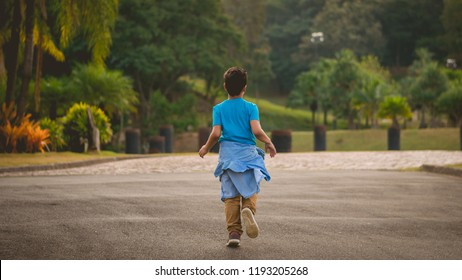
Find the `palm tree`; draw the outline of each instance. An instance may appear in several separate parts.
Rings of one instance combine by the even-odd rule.
[[[108,70],[98,65],[79,65],[71,72],[68,93],[74,92],[74,96],[78,96],[87,103],[103,108],[106,113],[111,117],[115,115],[121,117],[124,113],[136,111],[136,106],[138,103],[138,98],[136,93],[133,89],[133,83],[131,79],[123,75],[122,71]],[[73,101],[77,102],[78,100]]]
[[[29,85],[32,76],[34,45],[38,51],[38,60],[37,71],[41,70],[41,54],[44,50],[58,60],[63,60],[65,55],[56,47],[50,29],[59,30],[59,44],[62,49],[67,47],[75,36],[80,33],[87,42],[92,53],[93,62],[99,65],[104,65],[104,59],[108,56],[111,43],[111,32],[116,20],[118,9],[118,0],[103,0],[99,1],[83,0],[78,1],[64,0],[52,0],[47,3],[43,0],[14,1],[10,0],[3,3],[6,11],[10,11],[0,23],[0,49],[7,43],[9,62],[6,66],[7,74],[7,86],[6,99],[8,103],[14,101],[14,95],[18,62],[21,29],[25,28],[25,39],[23,61],[23,72],[21,90],[16,100],[18,107],[18,116],[24,115],[26,105],[26,98]],[[52,13],[56,19],[52,24],[54,26],[48,26],[47,19],[47,13]],[[40,72],[36,72],[36,83],[40,81]],[[24,10],[25,20],[21,18]],[[7,24],[10,28],[1,28]],[[36,92],[41,87],[37,85]],[[36,93],[36,99],[40,96]]]
[[[399,121],[398,123],[399,118],[411,118],[412,114],[411,110],[406,98],[401,96],[387,96],[383,102],[380,105],[378,116],[382,118],[392,119],[392,128],[398,129],[400,128]]]
[[[383,102],[380,105],[378,116],[382,118],[387,118],[392,120],[392,126],[388,130],[388,150],[400,150],[400,126],[398,120],[400,118],[408,118],[412,117],[411,110],[406,98],[401,96],[387,96]]]

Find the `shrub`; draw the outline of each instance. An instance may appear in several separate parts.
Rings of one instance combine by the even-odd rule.
[[[63,135],[63,125],[59,122],[52,120],[48,118],[45,118],[40,120],[40,127],[43,129],[47,129],[49,132],[49,138],[51,146],[51,150],[56,151],[60,150],[65,144],[64,138]]]
[[[101,109],[95,106],[91,106],[85,103],[75,103],[68,111],[66,115],[63,119],[65,141],[72,151],[82,152],[83,150],[82,140],[88,137],[89,132],[88,128],[89,124],[87,113],[87,107],[89,107],[93,117],[95,125],[99,130],[100,134],[100,141],[102,144],[107,143],[111,140],[112,132],[109,119]]]

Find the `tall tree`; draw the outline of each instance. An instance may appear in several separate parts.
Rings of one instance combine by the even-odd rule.
[[[444,31],[440,19],[443,6],[443,0],[422,0],[418,1],[396,0],[384,0],[377,3],[380,8],[379,18],[383,28],[383,33],[386,40],[386,51],[383,61],[386,66],[408,66],[412,63],[414,56],[414,52],[416,48],[427,48],[440,56],[442,43],[439,38]]]
[[[323,123],[327,126],[327,112],[333,108],[331,93],[331,89],[329,84],[329,80],[335,61],[331,59],[322,58],[319,62],[315,63],[310,70],[302,73],[297,77],[297,81],[288,98],[288,107],[308,107],[312,113],[312,123],[313,127],[317,124],[316,119],[316,112],[318,109],[322,109],[324,118]]]
[[[0,1],[0,81],[2,82],[6,79],[6,75],[5,60],[3,48],[5,41],[6,36],[9,32],[8,25],[8,14],[10,13],[8,9],[12,8],[11,7],[11,1],[5,1],[7,0],[3,1]]]
[[[359,0],[348,1],[340,0],[325,1],[326,2],[321,12],[317,14],[314,20],[312,29],[304,36],[303,41],[300,47],[310,54],[313,60],[315,44],[311,42],[311,32],[323,32],[324,40],[320,48],[321,54],[329,57],[333,57],[335,53],[345,48],[352,50],[356,54],[361,56],[368,55],[380,56],[383,50],[385,42],[382,33],[382,28],[380,23],[376,18],[376,6],[369,1]]]
[[[441,17],[442,21],[445,31],[444,40],[445,44],[445,48],[450,58],[456,59],[458,64],[462,65],[462,1],[458,0],[444,0],[444,7],[443,12]]]
[[[31,80],[32,76],[33,61],[34,39],[34,27],[35,5],[34,0],[26,0],[25,3],[26,7],[25,8],[25,37],[23,64],[23,69],[22,82],[21,89],[17,98],[18,112],[18,116],[22,116],[25,114],[26,106],[26,99],[29,88],[29,84]]]
[[[243,33],[247,46],[242,63],[249,72],[249,78],[255,90],[248,89],[248,91],[255,92],[258,98],[259,94],[258,85],[272,78],[274,74],[271,69],[271,63],[269,59],[269,52],[270,48],[267,40],[263,33],[265,25],[266,15],[265,4],[267,0],[256,0],[252,1],[240,0],[222,0],[225,12],[229,15],[234,23]]]
[[[432,55],[425,49],[420,49],[416,51],[418,57],[410,68],[410,73],[411,75],[409,85],[409,90],[412,97],[412,101],[417,107],[421,108],[422,115],[420,127],[422,128],[427,127],[425,116],[425,112],[429,110],[431,117],[431,127],[435,126],[436,108],[436,102],[439,96],[448,89],[448,79],[444,72],[436,61],[432,60]]]
[[[6,99],[7,103],[16,100],[19,116],[24,115],[26,108],[26,99],[30,81],[32,77],[34,45],[48,52],[57,59],[64,59],[62,52],[56,48],[54,41],[59,41],[62,48],[66,48],[75,36],[80,33],[88,43],[93,55],[94,62],[102,65],[109,52],[109,47],[111,43],[111,30],[117,16],[118,0],[90,1],[91,0],[76,1],[64,0],[66,1],[51,0],[47,3],[43,0],[28,0],[24,1],[8,1],[11,12],[7,14],[8,29],[12,32],[0,33],[7,39],[1,39],[0,43],[6,44],[5,48],[8,59],[6,65],[8,78]],[[19,36],[24,29],[25,38],[22,72],[22,85],[18,96],[14,98],[19,53]],[[51,38],[50,28],[59,30],[59,38]],[[43,15],[48,13],[53,14],[54,21],[48,21],[47,17]],[[21,18],[24,13],[24,20]]]
[[[244,1],[246,0],[222,0],[225,13],[230,16],[235,25],[241,30],[243,34],[250,50],[258,47],[262,44],[263,36],[263,31],[266,18],[265,4],[266,0]]]
[[[352,102],[354,93],[357,90],[360,78],[360,66],[354,53],[349,50],[342,50],[336,54],[335,61],[332,68],[331,74],[329,78],[329,85],[332,91],[331,93],[332,101],[335,105],[334,109],[335,115],[347,118],[350,130],[354,128],[354,121],[357,112],[354,107]]]
[[[14,94],[16,85],[16,81],[18,64],[18,59],[20,39],[20,32],[22,19],[21,8],[21,1],[15,1],[11,3],[13,1],[8,1],[11,5],[12,8],[11,23],[4,28],[2,33],[3,37],[0,43],[5,44],[6,56],[7,59],[5,61],[7,76],[7,84],[5,102],[9,104],[14,101]],[[3,19],[7,20],[8,16]]]
[[[183,1],[177,0],[171,1],[121,0],[120,14],[114,34],[114,44],[109,62],[111,66],[120,69],[133,78],[136,90],[139,94],[141,124],[144,119],[149,119],[149,106],[152,93],[158,90],[171,100],[173,96],[173,91],[179,78],[186,75],[190,75],[204,79],[208,86],[219,83],[223,71],[233,62],[233,58],[241,46],[242,38],[236,29],[225,15],[219,1],[211,0],[198,1],[192,0]]]
[[[311,111],[312,127],[314,128],[316,124],[316,112],[318,108],[318,101],[319,97],[318,88],[320,85],[320,80],[321,78],[315,70],[311,70],[301,73],[297,78],[297,80],[293,90],[291,92],[288,99],[288,106],[293,107],[301,107],[308,106]]]
[[[276,77],[276,81],[280,92],[288,94],[291,90],[295,82],[296,77],[301,73],[308,70],[309,66],[306,62],[299,59],[296,55],[303,37],[310,31],[313,24],[313,20],[316,15],[322,8],[324,4],[324,0],[268,0],[267,7],[267,16],[265,32],[270,44],[270,57],[272,70]]]
[[[391,95],[398,87],[391,82],[390,73],[386,69],[381,66],[377,57],[373,56],[366,56],[361,59],[359,66],[360,66],[360,81],[358,89],[353,93],[353,102],[360,112],[360,113],[366,120],[366,126],[369,126],[369,119],[371,122],[373,128],[378,128],[378,122],[376,117],[380,104],[386,96]]]

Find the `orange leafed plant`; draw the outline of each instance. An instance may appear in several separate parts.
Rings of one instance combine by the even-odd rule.
[[[0,131],[2,135],[2,147],[3,145],[5,151],[10,151],[14,153],[17,152],[17,147],[18,141],[26,136],[26,125],[28,125],[24,122],[19,126],[11,125],[11,123],[8,119],[5,124],[1,127],[0,126]]]
[[[38,151],[45,152],[44,147],[48,147],[46,146],[51,143],[50,142],[49,136],[50,136],[48,129],[41,129],[41,128],[38,123],[29,123],[26,127],[27,134],[26,139],[26,152],[30,152],[32,153]]]
[[[10,152],[14,153],[18,152],[18,143],[25,143],[25,152],[33,152],[40,151],[44,152],[44,148],[50,143],[49,136],[49,132],[47,129],[43,130],[40,127],[38,122],[30,121],[31,114],[28,114],[20,119],[20,121],[16,122],[15,121],[17,114],[13,103],[8,106],[3,102],[0,112],[0,152]],[[24,144],[19,146],[24,147]]]

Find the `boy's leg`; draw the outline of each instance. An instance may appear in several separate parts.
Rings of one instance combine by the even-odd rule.
[[[234,231],[240,233],[238,234],[242,234],[242,230],[241,219],[240,214],[241,216],[241,198],[242,197],[238,196],[233,198],[228,198],[224,200],[226,220],[228,233],[230,233]]]
[[[255,194],[248,198],[242,198],[242,208],[248,208],[252,211],[254,215],[256,214],[256,210],[257,194]]]
[[[222,199],[224,202],[224,204],[226,219],[228,233],[235,231],[242,235],[242,229],[240,215],[241,207],[240,205],[241,201],[241,197],[238,191],[234,185],[229,175],[228,170],[225,171],[220,178],[221,182]]]
[[[256,212],[256,208],[257,194],[254,194],[254,195],[246,199],[243,198],[242,214],[242,218],[244,222],[246,231],[246,234],[251,238],[256,238],[259,234],[259,228],[254,216]]]

